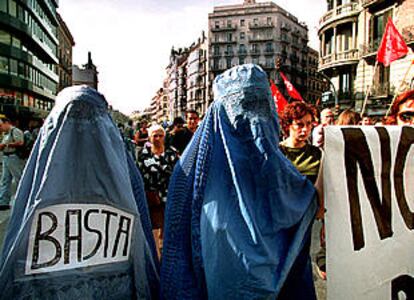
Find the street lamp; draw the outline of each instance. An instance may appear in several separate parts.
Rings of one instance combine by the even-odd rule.
[[[335,109],[339,108],[339,105],[338,94],[334,85],[328,76],[327,76],[323,73],[319,71],[317,71],[317,74],[321,75],[324,79],[328,81],[330,85],[333,90],[335,101]]]

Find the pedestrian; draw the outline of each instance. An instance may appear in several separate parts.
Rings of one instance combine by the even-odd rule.
[[[134,139],[138,149],[138,153],[143,148],[146,142],[148,142],[148,129],[147,131],[148,126],[148,122],[147,120],[143,120],[139,123],[139,127],[135,134]]]
[[[175,138],[176,134],[184,130],[185,120],[181,117],[175,117],[173,121],[172,128],[166,134],[166,146],[171,147],[173,147],[178,153],[178,149],[180,146],[180,138]]]
[[[21,180],[4,241],[0,264],[0,300],[23,299],[158,299],[159,292],[158,265],[153,240],[142,180],[135,165],[126,153],[119,131],[111,118],[105,97],[88,86],[73,86],[65,89],[58,94],[55,105],[39,135],[40,142],[36,143]]]
[[[361,125],[365,126],[369,126],[375,124],[373,119],[367,115],[363,115],[360,124],[361,122]]]
[[[144,146],[138,157],[138,165],[143,177],[144,183],[152,225],[154,237],[159,256],[161,255],[164,219],[164,210],[167,199],[167,191],[170,177],[173,171],[175,164],[178,159],[176,152],[170,148],[165,147],[165,131],[161,125],[153,125],[148,130],[150,145]]]
[[[330,108],[326,108],[321,111],[320,116],[320,124],[313,129],[312,136],[312,141],[313,145],[319,147],[323,147],[324,143],[324,127],[331,125],[334,125],[334,115]]]
[[[386,120],[386,125],[414,125],[414,90],[410,90],[401,94],[397,97],[390,110],[390,114]]]
[[[235,67],[216,77],[213,87],[215,99],[176,167],[170,182],[166,213],[165,236],[161,272],[161,298],[169,299],[316,299],[309,254],[310,232],[317,206],[314,186],[303,177],[281,153],[278,148],[279,129],[276,108],[272,98],[266,73],[256,65],[248,64]]]
[[[316,116],[314,108],[310,105],[304,102],[295,101],[286,106],[282,114],[281,123],[284,130],[289,134],[288,138],[280,143],[280,148],[283,153],[292,163],[300,173],[308,178],[314,185],[318,193],[319,207],[316,218],[323,222],[324,216],[324,211],[322,165],[322,149],[308,143],[308,139],[311,133],[312,128],[312,124]],[[320,249],[316,257],[316,263],[319,275],[324,281],[326,278],[326,260],[325,231],[323,223],[320,234]]]
[[[17,154],[18,148],[24,146],[24,133],[18,128],[13,126],[9,118],[3,117],[0,124],[1,131],[4,133],[3,139],[0,145],[0,149],[3,153],[2,164],[2,172],[0,186],[0,210],[5,210],[10,209],[11,193],[11,186],[13,178],[17,186],[18,186],[24,166],[24,162]]]
[[[186,147],[189,143],[198,127],[199,119],[199,115],[197,111],[193,110],[190,110],[186,112],[186,125],[183,129],[176,132],[171,138],[170,143],[177,151],[181,156]]]
[[[361,119],[360,115],[351,109],[345,109],[339,116],[336,125],[342,126],[347,125],[359,125],[361,120]]]

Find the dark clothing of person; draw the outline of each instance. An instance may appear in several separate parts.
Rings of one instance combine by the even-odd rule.
[[[280,149],[284,155],[288,158],[301,174],[306,176],[314,185],[316,181],[319,173],[319,171],[322,156],[322,152],[318,147],[308,144],[301,148],[292,148],[287,146],[282,142],[280,145]]]
[[[173,171],[175,164],[178,159],[177,153],[173,150],[167,147],[162,155],[157,155],[153,154],[150,147],[145,146],[140,153],[138,159],[138,165],[142,175],[144,183],[153,229],[162,228],[164,217],[164,208],[167,197],[167,191],[170,177]]]
[[[169,135],[167,144],[171,147],[172,147],[177,150],[177,152],[181,155],[184,151],[186,147],[189,143],[191,140],[193,136],[193,132],[192,132],[187,128],[185,128],[173,134]]]
[[[137,139],[137,146],[140,147],[144,147],[145,144],[148,139],[148,131],[144,132],[143,133],[141,129],[139,130],[139,134],[138,138],[141,139],[146,139],[146,142],[145,140],[143,141],[138,141]]]

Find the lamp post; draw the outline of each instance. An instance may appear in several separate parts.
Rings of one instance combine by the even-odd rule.
[[[334,85],[328,76],[327,76],[323,73],[319,71],[317,71],[317,74],[321,75],[324,79],[328,81],[332,89],[334,94],[335,108],[335,114],[337,114],[337,110],[339,109],[339,103],[338,94]]]

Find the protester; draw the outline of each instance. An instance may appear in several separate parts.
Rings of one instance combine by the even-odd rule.
[[[313,132],[312,133],[312,141],[313,145],[319,147],[323,147],[324,141],[324,131],[323,133],[324,127],[325,127],[329,125],[334,125],[334,115],[330,108],[326,108],[320,112],[320,124],[314,128]]]
[[[179,138],[175,138],[175,135],[179,132],[183,130],[184,130],[184,126],[185,122],[183,118],[181,117],[178,117],[174,118],[173,123],[171,128],[166,135],[165,142],[167,147],[173,147],[176,151],[179,146]]]
[[[361,125],[365,126],[369,126],[374,124],[374,122],[372,118],[366,115],[363,115],[361,121]]]
[[[414,125],[414,90],[409,90],[399,95],[396,99],[391,108],[389,117],[387,118],[386,123],[388,125]]]
[[[339,116],[336,125],[342,126],[347,125],[359,125],[361,118],[359,114],[350,109],[345,109]]]
[[[235,67],[216,77],[213,88],[215,100],[176,167],[170,183],[166,212],[165,235],[161,273],[161,297],[165,299],[316,299],[309,255],[310,233],[317,207],[314,188],[311,182],[301,175],[283,155],[278,148],[279,129],[276,108],[271,96],[266,73],[256,65],[249,64]]]
[[[194,134],[198,127],[199,120],[199,116],[197,112],[195,110],[191,110],[186,112],[186,124],[187,126],[183,128],[183,130],[178,131],[172,136],[170,141],[170,145],[174,147],[180,155],[183,153],[186,147],[191,140]]]
[[[16,186],[18,185],[21,177],[24,166],[24,162],[18,155],[19,148],[24,145],[24,135],[22,131],[16,127],[13,126],[9,118],[3,117],[0,122],[0,129],[4,134],[3,139],[0,145],[0,149],[3,153],[2,160],[2,170],[0,186],[0,210],[5,210],[10,209],[12,179],[14,179]]]
[[[147,131],[148,125],[148,121],[146,120],[142,120],[139,125],[140,125],[139,129],[136,131],[134,139],[139,151],[143,148],[146,142],[148,142],[148,129]]]
[[[170,177],[173,171],[174,166],[178,159],[177,154],[171,149],[165,146],[164,140],[165,136],[165,132],[162,126],[158,125],[153,125],[148,129],[150,145],[143,148],[138,157],[138,163],[143,177],[151,219],[154,237],[159,256],[161,252],[163,233],[165,203],[167,199],[167,191]]]
[[[144,196],[143,183],[134,164],[128,163],[128,157],[118,129],[113,122],[108,110],[108,105],[103,96],[93,89],[85,86],[76,86],[62,90],[57,97],[56,103],[40,132],[20,183],[0,259],[0,299],[158,299],[159,287],[157,263],[154,256],[152,236],[148,236],[149,217]]]

